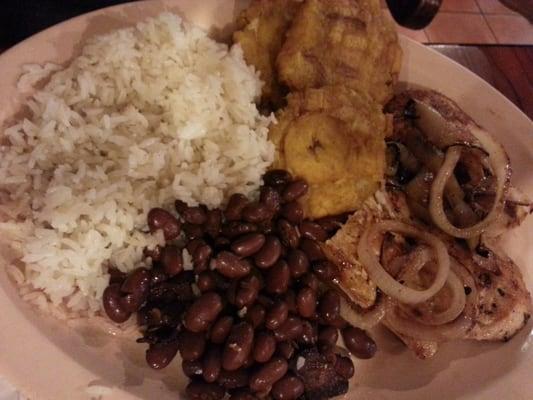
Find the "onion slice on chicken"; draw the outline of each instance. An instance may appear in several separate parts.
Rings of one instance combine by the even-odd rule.
[[[359,240],[357,251],[360,262],[365,266],[370,277],[381,290],[389,296],[402,303],[409,304],[417,304],[425,301],[434,296],[437,292],[441,290],[447,280],[450,269],[450,259],[445,244],[436,236],[421,230],[413,226],[402,222],[390,220],[377,222],[364,232],[360,241]],[[426,290],[418,290],[407,287],[394,279],[383,267],[379,261],[378,257],[381,246],[381,241],[376,247],[376,242],[382,239],[382,234],[386,232],[395,232],[407,236],[416,238],[428,244],[433,250],[433,257],[435,257],[437,264],[437,271],[433,282]]]
[[[351,325],[365,330],[369,330],[381,322],[385,315],[385,302],[383,299],[384,296],[380,296],[375,305],[369,310],[362,312],[355,309],[349,303],[343,296],[340,296],[341,300],[340,305],[340,314],[343,319]]]

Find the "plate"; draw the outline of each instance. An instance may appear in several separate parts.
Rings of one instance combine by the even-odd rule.
[[[101,391],[103,399],[175,399],[178,392],[182,399],[184,383],[178,360],[162,371],[154,371],[145,366],[143,346],[103,334],[90,325],[72,328],[51,318],[39,315],[19,299],[16,290],[4,271],[0,268],[0,374],[20,389],[23,394],[34,400],[89,399]],[[431,399],[532,399],[533,383],[529,377],[533,367],[531,323],[507,344],[462,342],[446,344],[433,360],[418,361],[398,340],[384,332],[377,332],[379,352],[373,360],[356,362],[356,376],[345,399]],[[208,30],[219,39],[227,38],[236,14],[246,5],[246,1],[188,0],[154,0],[107,8],[73,19],[42,32],[0,55],[0,126],[5,127],[17,112],[24,98],[15,89],[22,64],[51,62],[64,63],[79,53],[82,44],[89,37],[127,26],[163,11],[177,12],[192,22]],[[504,145],[512,159],[514,184],[533,197],[533,123],[506,98],[477,76],[445,57],[402,36],[401,43],[404,53],[404,61],[400,79],[403,86],[417,86],[438,90],[453,99],[480,124],[494,134]],[[503,238],[502,245],[522,269],[529,289],[533,290],[533,276],[526,268],[533,257],[533,217],[523,225]]]

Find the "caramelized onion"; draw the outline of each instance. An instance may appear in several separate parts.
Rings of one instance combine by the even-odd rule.
[[[375,305],[369,310],[362,311],[354,309],[343,296],[341,296],[340,310],[340,314],[343,319],[351,325],[366,330],[370,329],[378,324],[382,320],[385,315],[385,303],[383,299],[384,296],[380,296]]]
[[[439,238],[429,233],[424,232],[417,228],[399,221],[388,220],[376,223],[363,233],[362,237],[358,245],[358,256],[361,263],[365,266],[370,277],[383,292],[389,296],[403,303],[410,304],[417,304],[425,301],[434,296],[437,292],[441,290],[447,280],[450,267],[450,259],[445,245]],[[424,290],[416,290],[403,285],[394,279],[383,267],[379,261],[378,254],[381,247],[381,243],[377,246],[373,245],[378,240],[378,236],[388,231],[399,233],[407,236],[414,237],[428,244],[432,247],[437,263],[437,270],[435,278],[430,287]]]

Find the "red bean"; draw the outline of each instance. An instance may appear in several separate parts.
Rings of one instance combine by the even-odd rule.
[[[144,248],[143,251],[143,256],[147,258],[147,257],[151,257],[152,261],[159,261],[161,256],[161,247],[157,245],[152,249]],[[119,270],[115,269],[113,270],[120,272]],[[115,282],[111,282],[110,280],[110,283],[117,283]],[[112,270],[110,269],[109,273]]]
[[[310,318],[314,313],[316,309],[317,299],[316,292],[312,289],[308,287],[304,287],[299,291],[296,299],[298,311],[301,316],[305,318]]]
[[[349,326],[343,329],[341,333],[346,347],[355,357],[362,359],[367,359],[372,358],[375,354],[377,350],[377,346],[373,339],[368,336],[364,330],[354,327]]]
[[[303,331],[303,327],[302,320],[297,317],[290,316],[279,328],[274,331],[274,336],[277,341],[283,341],[294,340],[300,337]]]
[[[324,345],[331,346],[335,346],[338,340],[338,331],[335,327],[329,326],[328,326],[321,328],[321,329],[319,333],[318,340],[319,344]]]
[[[246,322],[242,322],[233,326],[225,345],[222,358],[222,365],[225,370],[232,371],[239,369],[245,362],[248,358],[252,350],[254,335],[254,331],[252,326]]]
[[[281,356],[288,360],[292,358],[295,352],[295,350],[294,346],[291,342],[287,341],[283,341],[285,342],[279,342],[277,346],[277,353]]]
[[[239,282],[239,288],[236,293],[235,300],[234,304],[239,308],[246,306],[251,306],[256,300],[258,296],[259,292],[261,288],[261,282],[258,277],[253,275],[250,275]]]
[[[301,236],[307,238],[320,242],[324,242],[328,237],[327,232],[318,224],[314,222],[308,221],[304,221],[299,224],[299,229]]]
[[[224,398],[225,393],[224,389],[217,384],[213,383],[208,383],[197,380],[194,380],[189,383],[186,388],[186,394],[188,400],[220,400]]]
[[[191,255],[194,268],[195,272],[198,273],[205,271],[208,269],[209,264],[212,253],[212,249],[208,244],[202,243],[204,244],[200,244],[196,247]]]
[[[340,295],[336,291],[332,290],[328,290],[322,297],[320,300],[319,311],[320,316],[324,321],[325,323],[330,324],[340,318]]]
[[[268,171],[263,177],[264,183],[267,185],[277,187],[286,185],[291,181],[292,177],[289,172],[284,170],[278,169]]]
[[[325,256],[320,246],[316,241],[306,238],[302,238],[300,244],[300,248],[307,256],[310,262],[321,260],[325,260]]]
[[[264,269],[269,268],[275,264],[281,256],[282,248],[281,243],[277,237],[272,235],[266,236],[266,241],[260,250],[255,254],[254,261],[255,265],[259,268]]]
[[[186,328],[193,332],[202,332],[207,330],[209,326],[217,317],[224,307],[220,295],[214,292],[208,292],[201,295],[189,308],[186,312],[184,318],[184,323]]]
[[[257,400],[258,398],[254,395],[247,389],[239,389],[239,390],[231,394],[229,400]]]
[[[198,275],[197,284],[198,289],[203,293],[215,290],[216,288],[216,282],[213,271],[205,271],[203,272],[202,272]]]
[[[234,238],[246,234],[256,232],[258,231],[258,226],[255,224],[239,221],[230,221],[222,227],[222,234],[229,238]]]
[[[324,282],[328,282],[332,280],[336,277],[337,273],[337,269],[334,264],[327,260],[318,260],[313,265],[313,270],[317,277]]]
[[[183,331],[180,335],[178,342],[178,346],[180,354],[183,360],[190,361],[194,361],[200,359],[205,351],[206,343],[205,337],[203,333],[195,333],[188,331]]]
[[[255,361],[260,363],[264,363],[270,360],[276,349],[276,341],[272,333],[266,332],[260,332],[256,337],[253,350],[253,356]]]
[[[202,238],[205,232],[205,228],[202,226],[188,223],[184,223],[182,227],[183,230],[187,239],[190,240],[199,239],[197,238]]]
[[[294,376],[288,375],[274,384],[272,391],[272,395],[275,400],[294,400],[298,399],[303,395],[304,391],[304,385],[302,381],[298,378]]]
[[[198,206],[194,207],[188,207],[180,216],[188,223],[196,225],[202,225],[206,223],[207,219],[207,215],[206,211],[203,207]]]
[[[265,283],[266,289],[269,293],[278,294],[282,294],[286,292],[289,286],[290,282],[290,272],[289,268],[287,264],[284,260],[279,260],[274,266],[267,271]]]
[[[228,202],[224,215],[227,221],[236,221],[242,219],[242,212],[244,208],[248,203],[248,199],[243,195],[238,193],[231,196]]]
[[[265,307],[259,304],[254,304],[248,311],[246,315],[246,321],[250,323],[254,329],[256,329],[263,325],[265,318],[266,312]]]
[[[274,330],[280,327],[288,318],[289,310],[287,303],[283,301],[277,301],[272,308],[267,311],[265,319],[265,327],[271,330]]]
[[[135,312],[140,308],[148,296],[150,288],[151,276],[150,272],[144,268],[138,268],[130,273],[122,284],[120,289],[123,293],[120,303],[125,310],[129,312]]]
[[[192,361],[183,360],[182,363],[182,369],[185,375],[190,378],[198,377],[202,375],[202,363],[200,360],[196,360]]]
[[[253,255],[261,249],[265,243],[265,236],[260,233],[251,233],[239,237],[232,243],[231,248],[232,251],[239,256],[244,257],[248,257]]]
[[[288,369],[287,361],[283,358],[279,357],[274,357],[251,376],[249,385],[251,390],[255,392],[260,392],[268,390],[279,380],[285,375]]]
[[[281,197],[277,190],[270,186],[263,186],[260,190],[260,202],[266,205],[274,216],[276,214],[280,211],[281,205]]]
[[[306,274],[301,278],[300,282],[302,286],[306,286],[312,289],[316,292],[318,291],[320,286],[320,282],[317,277],[314,273],[311,272]]]
[[[283,191],[282,196],[282,200],[287,203],[292,202],[296,200],[306,194],[308,190],[308,183],[303,180],[295,180],[287,185]]]
[[[248,385],[249,377],[249,372],[245,369],[242,368],[234,371],[227,371],[222,369],[218,378],[218,383],[223,387],[230,390],[233,389],[244,387]]]
[[[340,215],[324,217],[315,221],[329,234],[331,234],[338,230],[347,220],[349,214],[340,214]]]
[[[335,371],[341,376],[345,379],[351,379],[354,375],[354,365],[352,361],[349,357],[345,357],[340,355],[337,355],[335,366]]]
[[[221,352],[220,348],[216,346],[211,346],[206,352],[204,356],[203,363],[203,378],[206,382],[211,383],[215,382],[218,378],[221,371]]]
[[[289,222],[294,224],[298,224],[302,222],[304,217],[304,212],[302,206],[298,203],[294,201],[286,204],[282,207],[281,211],[281,215]]]
[[[297,310],[296,295],[293,290],[289,290],[283,295],[283,300],[287,303],[288,307],[290,313],[297,314],[298,312]]]
[[[226,277],[232,279],[238,279],[242,278],[246,276],[250,273],[251,268],[250,264],[245,261],[247,260],[241,260],[239,257],[232,253],[227,251],[221,251],[213,261],[212,266],[215,269],[221,274]]]
[[[271,215],[269,208],[264,204],[260,203],[253,203],[245,206],[242,212],[242,216],[245,221],[252,223],[259,223],[264,221],[268,219]]]
[[[222,223],[222,211],[219,209],[208,210],[205,224],[206,232],[213,238],[217,238],[220,234]]]
[[[124,322],[129,319],[132,313],[124,309],[121,303],[121,298],[122,294],[120,290],[120,284],[112,284],[107,286],[103,293],[103,303],[104,309],[109,318],[113,321],[119,323]]]
[[[153,233],[160,229],[162,230],[164,234],[165,240],[169,241],[174,239],[178,237],[180,233],[180,222],[171,214],[167,211],[161,208],[154,208],[149,211],[147,218],[148,224],[151,232]]]
[[[203,245],[207,243],[201,238],[197,238],[195,239],[189,240],[186,244],[186,248],[189,254],[192,256],[197,248],[201,245]]]
[[[298,340],[298,344],[299,343],[307,347],[315,345],[318,340],[318,328],[317,324],[313,324],[307,320],[303,320],[302,325],[302,332],[301,336]]]
[[[174,276],[180,274],[183,270],[183,261],[182,250],[176,246],[172,245],[168,245],[163,248],[161,255],[161,261],[165,273],[170,276]]]
[[[299,246],[300,240],[300,235],[298,231],[295,226],[285,219],[280,219],[277,223],[277,228],[282,244],[290,248],[295,248]]]
[[[181,215],[188,207],[188,204],[185,202],[178,199],[176,199],[174,205],[177,212],[177,213]]]
[[[291,273],[292,278],[299,278],[307,272],[309,268],[309,261],[306,255],[302,250],[296,249],[291,249],[288,255],[287,260]]]
[[[151,368],[156,369],[161,369],[167,366],[172,360],[176,356],[178,349],[178,343],[157,343],[150,345],[146,352],[146,359],[147,363]]]
[[[224,343],[230,332],[233,325],[233,317],[229,316],[222,316],[214,323],[211,329],[210,339],[212,343],[219,344]]]

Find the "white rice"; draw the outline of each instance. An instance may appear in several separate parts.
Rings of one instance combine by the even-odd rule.
[[[101,307],[101,295],[108,282],[106,267],[108,262],[126,272],[141,264],[142,249],[161,242],[162,236],[146,234],[146,215],[150,208],[161,205],[171,210],[174,199],[178,198],[190,204],[204,203],[210,207],[219,206],[233,192],[252,193],[258,188],[261,176],[273,160],[274,148],[267,138],[267,128],[272,118],[261,117],[253,101],[260,95],[261,83],[255,71],[244,62],[240,46],[228,47],[209,38],[205,32],[181,20],[178,16],[166,13],[130,28],[92,39],[84,47],[81,55],[64,70],[50,63],[43,67],[29,65],[20,79],[19,89],[24,90],[52,74],[48,84],[33,95],[28,104],[32,115],[5,130],[4,141],[9,143],[0,148],[0,212],[10,221],[0,224],[1,239],[12,254],[23,255],[23,264],[9,271],[16,282],[39,291],[26,290],[23,295],[42,309],[51,308],[69,313],[95,314]],[[4,255],[5,261],[13,263],[13,257]]]

